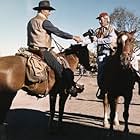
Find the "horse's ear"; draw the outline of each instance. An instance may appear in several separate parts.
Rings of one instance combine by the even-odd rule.
[[[132,31],[129,33],[133,36],[136,32],[137,30],[136,29]]]
[[[120,32],[119,31],[115,29],[116,30],[114,30],[117,36],[118,36]]]

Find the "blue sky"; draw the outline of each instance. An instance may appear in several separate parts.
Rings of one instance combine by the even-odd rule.
[[[53,24],[57,26],[61,29],[75,35],[79,35],[82,36],[82,33],[86,31],[90,28],[94,28],[94,29],[98,27],[98,22],[96,18],[100,12],[105,11],[109,13],[109,14],[113,12],[114,8],[120,7],[125,8],[130,11],[134,13],[136,16],[140,17],[140,0],[85,0],[50,0],[51,4],[56,10],[52,12],[51,16],[49,18],[52,22]],[[2,0],[0,4],[0,56],[15,54],[20,47],[27,47],[26,43],[26,25],[30,18],[36,15],[36,11],[35,11],[31,8],[38,6],[38,4],[39,0]],[[65,47],[72,43],[76,43],[74,41],[70,40],[59,39],[59,38],[54,36],[59,43]]]

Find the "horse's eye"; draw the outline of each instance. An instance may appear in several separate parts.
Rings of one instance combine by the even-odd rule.
[[[130,42],[134,42],[136,40],[134,38],[130,38],[129,41]]]

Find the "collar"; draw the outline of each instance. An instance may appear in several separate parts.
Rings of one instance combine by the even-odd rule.
[[[109,29],[110,24],[109,24],[105,26],[103,26],[103,28],[108,29]]]
[[[47,17],[41,13],[36,14],[44,19],[47,19]]]

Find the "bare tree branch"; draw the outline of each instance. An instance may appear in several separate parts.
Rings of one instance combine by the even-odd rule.
[[[115,26],[118,31],[124,31],[124,30],[128,31],[132,31],[136,29],[137,33],[136,31],[136,40],[139,41],[140,41],[140,18],[135,15],[131,12],[126,9],[127,8],[117,7],[119,8],[115,8],[113,12],[110,16],[111,20],[111,23]]]

